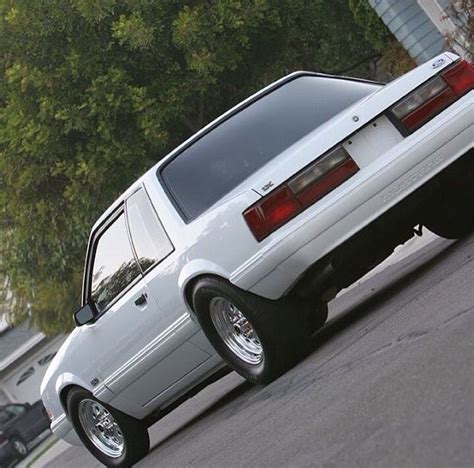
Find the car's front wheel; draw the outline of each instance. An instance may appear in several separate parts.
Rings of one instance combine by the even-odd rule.
[[[28,453],[28,449],[24,441],[18,437],[14,436],[10,441],[11,446],[14,453],[17,459],[21,459],[25,457]]]
[[[149,449],[149,438],[146,426],[141,422],[99,401],[87,391],[81,388],[75,388],[68,394],[67,403],[68,412],[74,427],[80,439],[93,456],[107,466],[124,468],[129,467],[145,456]]]
[[[268,383],[293,366],[309,347],[310,341],[310,331],[307,320],[306,306],[296,301],[271,301],[239,289],[225,281],[214,277],[206,277],[199,280],[193,289],[193,306],[205,334],[221,357],[236,371],[249,381],[260,384]]]

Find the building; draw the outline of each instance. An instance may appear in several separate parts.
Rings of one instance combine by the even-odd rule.
[[[418,64],[423,63],[447,49],[446,37],[455,34],[458,44],[452,44],[453,51],[466,58],[468,48],[467,39],[463,37],[462,27],[459,23],[462,19],[462,15],[458,16],[454,14],[453,5],[453,0],[368,0],[372,7],[398,40]]]
[[[26,324],[16,327],[10,327],[3,321],[0,325],[0,404],[11,402],[24,402],[35,403],[40,397],[40,385],[49,363],[54,356],[64,340],[64,336],[57,336],[53,338],[49,338],[36,330],[29,328]]]
[[[40,385],[49,363],[52,359],[66,337],[60,335],[50,338],[25,324],[12,328],[5,320],[12,303],[12,298],[8,288],[8,282],[4,279],[0,284],[0,404],[11,402],[24,402],[33,403],[40,399]]]

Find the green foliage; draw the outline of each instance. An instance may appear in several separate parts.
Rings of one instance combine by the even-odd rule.
[[[388,28],[370,5],[368,0],[349,0],[349,6],[354,16],[356,23],[360,25],[363,28],[366,40],[373,46],[375,50],[382,52],[394,39],[394,37]]]
[[[18,321],[30,314],[34,324],[49,334],[72,326],[71,313],[79,300],[81,271],[88,233],[93,222],[103,209],[135,179],[173,147],[222,112],[262,86],[295,69],[329,71],[346,68],[373,52],[355,23],[345,0],[169,0],[0,0],[0,243],[1,267],[16,297],[13,318]]]
[[[474,59],[474,9],[472,0],[449,0],[446,10],[446,16],[445,20],[450,19],[456,26],[455,30],[446,35],[445,39],[448,47],[456,53],[460,54],[467,60],[472,63]]]

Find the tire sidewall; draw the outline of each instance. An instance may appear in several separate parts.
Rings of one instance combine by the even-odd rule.
[[[72,390],[68,396],[67,404],[69,417],[78,436],[87,449],[90,451],[93,456],[106,466],[123,468],[131,466],[135,460],[132,460],[132,455],[126,422],[119,412],[95,398],[95,397],[85,390],[78,388]],[[96,447],[86,434],[79,419],[79,412],[78,414],[79,403],[86,398],[91,399],[96,401],[106,408],[112,415],[118,424],[123,435],[124,441],[124,451],[120,457],[114,458],[108,456]]]
[[[28,449],[26,444],[20,437],[16,436],[14,436],[10,441],[11,446],[14,454],[17,459],[21,459],[25,457],[28,453]],[[21,453],[16,449],[15,444],[16,441],[22,444],[25,448],[25,453]]]
[[[264,334],[247,309],[247,304],[244,303],[241,298],[228,291],[224,292],[214,286],[209,284],[200,287],[198,293],[195,298],[194,306],[198,314],[198,319],[206,335],[218,353],[238,372],[245,375],[249,380],[256,381],[264,372],[268,360]],[[263,347],[263,360],[258,364],[253,365],[244,361],[234,354],[222,340],[215,327],[210,315],[210,301],[216,297],[223,297],[231,301],[247,319],[254,329]]]
[[[212,278],[204,278],[195,285],[193,297],[193,306],[202,329],[218,354],[237,372],[252,383],[264,384],[268,383],[290,367],[289,362],[294,361],[292,352],[299,344],[290,340],[292,335],[291,330],[296,324],[296,320],[288,320],[285,316],[285,309],[278,301],[271,301],[238,289],[224,281]],[[210,301],[216,297],[222,297],[231,301],[248,320],[254,329],[262,346],[264,355],[261,363],[254,365],[247,363],[234,354],[222,340],[215,328],[210,315]],[[288,330],[288,334],[284,333],[283,323]]]

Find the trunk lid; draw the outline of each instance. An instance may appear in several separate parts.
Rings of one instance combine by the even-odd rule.
[[[245,185],[250,187],[261,196],[266,195],[320,156],[338,144],[342,144],[359,166],[362,169],[385,151],[396,144],[404,138],[401,134],[383,113],[410,92],[451,64],[459,58],[455,54],[445,53],[418,67],[359,101],[335,116],[287,149],[247,179]]]

